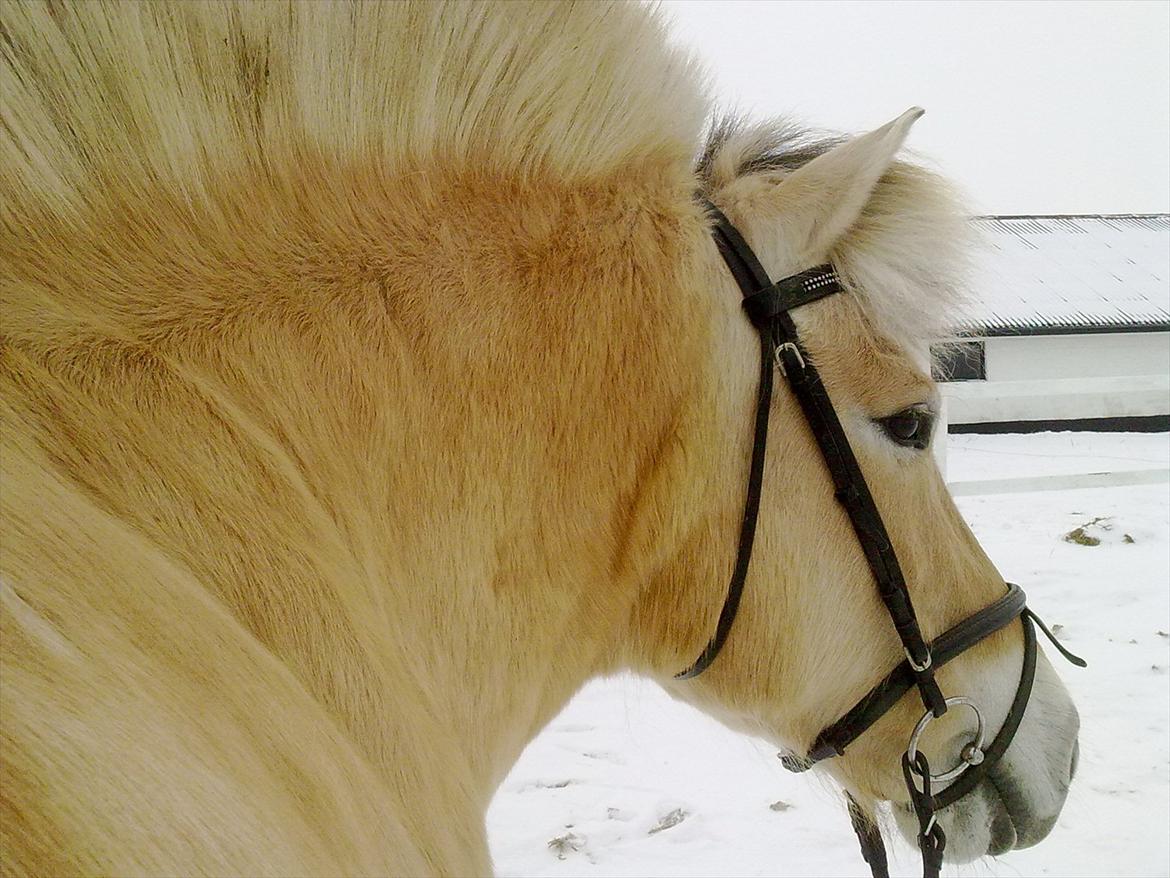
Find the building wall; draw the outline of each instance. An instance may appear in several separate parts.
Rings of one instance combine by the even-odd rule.
[[[1013,381],[969,381],[948,383],[940,386],[945,402],[950,425],[1040,421],[1070,421],[1102,419],[1149,418],[1170,414],[1170,374],[1137,376],[1043,378]]]
[[[1170,374],[1170,332],[1131,332],[1127,333],[999,337],[985,339],[987,381],[1003,381],[1112,377]]]
[[[1022,424],[1096,421],[1119,424],[1118,429],[1135,429],[1133,419],[1158,419],[1158,425],[1170,414],[1170,332],[1137,332],[1129,333],[985,338],[986,379],[941,383],[944,417],[957,431],[975,425],[1004,425],[1004,430],[1019,431]],[[938,449],[940,464],[945,467],[945,448]],[[1109,429],[1103,425],[1091,429]]]

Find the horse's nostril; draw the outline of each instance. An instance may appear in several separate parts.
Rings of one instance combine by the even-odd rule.
[[[1079,741],[1074,741],[1069,770],[1069,780],[1072,781],[1075,777],[1079,762]]]

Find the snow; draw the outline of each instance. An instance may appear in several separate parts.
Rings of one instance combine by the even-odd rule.
[[[947,437],[947,475],[948,482],[1101,472],[1139,471],[1170,466],[1170,446],[1165,433],[1113,433],[1066,432],[1035,435],[1004,434],[998,435],[959,434]]]
[[[642,679],[622,677],[596,681],[585,687],[529,746],[497,793],[488,814],[489,841],[500,876],[849,876],[866,874],[840,796],[827,778],[785,773],[769,745],[731,732]],[[1090,666],[1084,671],[1054,660],[1079,708],[1082,722],[1080,767],[1061,817],[1049,837],[1037,847],[963,866],[945,865],[944,875],[1170,876],[1170,686],[1170,489],[1161,484],[959,498],[959,507],[1006,578],[1022,583],[1032,606]],[[971,479],[1170,466],[1170,434],[1062,434],[949,437],[949,476]],[[899,839],[890,846],[893,874],[919,874],[918,854]],[[1086,546],[1062,538],[1079,526],[1100,543]]]

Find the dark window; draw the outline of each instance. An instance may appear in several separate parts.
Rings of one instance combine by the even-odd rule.
[[[986,380],[985,346],[983,341],[971,341],[932,346],[933,363],[932,368],[932,377],[937,381]]]

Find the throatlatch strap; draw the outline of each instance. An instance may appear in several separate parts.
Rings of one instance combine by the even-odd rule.
[[[714,634],[701,654],[689,668],[675,675],[676,679],[687,679],[699,675],[710,665],[721,650],[729,634],[737,612],[749,568],[756,528],[761,494],[771,399],[773,390],[774,351],[770,334],[761,331],[761,364],[755,420],[755,429],[746,500],[735,565],[724,604]]]
[[[752,452],[747,491],[735,564],[725,600],[713,635],[700,655],[691,666],[675,675],[676,679],[693,678],[708,668],[724,646],[738,610],[751,560],[761,495],[771,400],[773,394],[775,361],[774,319],[779,310],[809,303],[841,289],[830,266],[822,266],[772,284],[746,244],[742,253],[729,248],[717,233],[714,240],[744,295],[743,307],[759,333],[761,356]]]

